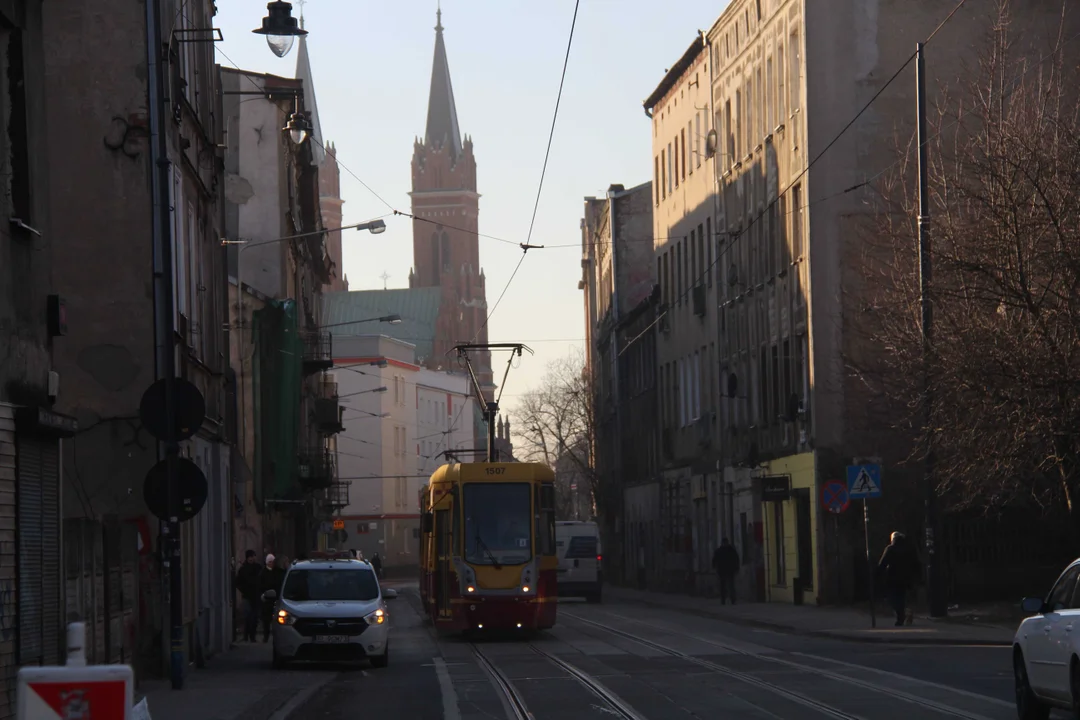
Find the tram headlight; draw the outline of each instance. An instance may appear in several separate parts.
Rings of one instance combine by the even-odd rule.
[[[522,585],[522,592],[527,593],[530,591],[530,587],[528,585],[524,585],[523,587]]]
[[[471,585],[467,586],[466,591],[469,593],[474,593],[475,591],[475,587]]]

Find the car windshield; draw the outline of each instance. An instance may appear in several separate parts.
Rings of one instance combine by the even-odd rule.
[[[468,483],[464,485],[465,549],[466,560],[471,563],[492,565],[505,564],[524,564],[532,558],[531,487],[528,483]]]
[[[368,601],[376,599],[379,595],[379,588],[374,573],[368,569],[345,570],[311,569],[294,569],[289,572],[283,588],[283,596],[285,600],[294,601]]]

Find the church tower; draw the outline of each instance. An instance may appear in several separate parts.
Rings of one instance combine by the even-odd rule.
[[[487,343],[485,278],[479,259],[476,165],[471,138],[462,136],[459,128],[439,10],[437,16],[435,47],[425,137],[414,142],[411,201],[414,239],[414,266],[410,276],[410,287],[441,287],[442,299],[435,330],[433,355],[424,362],[430,367],[456,367],[456,357],[448,354],[457,343]],[[490,352],[471,354],[480,381],[489,400],[493,389]]]

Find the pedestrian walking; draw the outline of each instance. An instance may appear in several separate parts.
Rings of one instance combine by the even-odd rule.
[[[260,602],[260,592],[259,581],[262,567],[257,561],[255,551],[250,549],[246,552],[244,562],[237,573],[235,583],[242,600],[244,642],[255,642],[258,627]]]
[[[276,566],[276,557],[272,554],[267,554],[265,567],[263,568],[259,578],[259,587],[261,595],[261,617],[263,628],[263,643],[269,642],[273,610],[283,586],[285,575],[285,569]]]
[[[895,626],[911,625],[913,621],[913,612],[908,606],[908,596],[921,572],[920,563],[916,552],[903,533],[894,531],[890,537],[890,543],[886,548],[879,562],[878,569],[884,576],[885,587],[888,600],[896,615]]]
[[[721,602],[725,605],[729,597],[732,605],[736,604],[735,579],[740,567],[740,561],[737,550],[726,537],[721,540],[721,545],[715,550],[713,558],[713,566],[718,576]]]
[[[375,552],[371,560],[371,565],[376,575],[379,579],[383,579],[383,567],[382,560],[379,553]]]

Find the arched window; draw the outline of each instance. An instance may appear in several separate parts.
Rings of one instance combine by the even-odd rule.
[[[445,231],[442,231],[440,239],[441,249],[442,265],[443,271],[448,271],[452,266],[452,261],[448,236]]]

